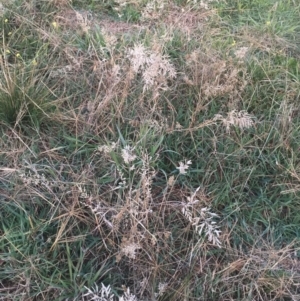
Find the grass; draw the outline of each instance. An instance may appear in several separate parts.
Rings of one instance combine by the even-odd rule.
[[[298,300],[300,272],[299,157],[300,116],[298,107],[299,97],[299,45],[300,7],[296,1],[137,1],[4,1],[0,9],[1,54],[0,75],[0,300],[99,300],[103,301],[156,300]]]

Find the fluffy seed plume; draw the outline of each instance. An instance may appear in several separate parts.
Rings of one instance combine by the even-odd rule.
[[[122,149],[122,153],[121,154],[123,159],[126,164],[128,164],[136,159],[138,157],[134,154],[133,149],[133,148],[128,145],[123,148],[125,149]]]
[[[141,73],[143,78],[144,86],[144,90],[148,90],[154,86],[167,87],[166,82],[168,78],[176,78],[176,72],[174,67],[169,61],[168,57],[164,56],[160,53],[156,51],[155,52],[145,48],[142,44],[138,44],[133,47],[135,48],[129,50],[127,57],[129,58],[132,68],[135,73]]]
[[[187,173],[187,171],[192,163],[192,161],[190,160],[186,161],[185,163],[181,162],[179,162],[179,166],[175,168],[179,170],[179,174],[182,174],[183,175]]]
[[[230,130],[230,126],[236,126],[240,128],[241,129],[249,128],[253,126],[254,124],[254,116],[249,114],[245,111],[239,111],[233,110],[227,114],[227,117],[223,117],[222,115],[218,114],[215,115],[214,119],[215,121],[219,120],[223,122],[223,124],[226,128],[226,131],[229,132]]]

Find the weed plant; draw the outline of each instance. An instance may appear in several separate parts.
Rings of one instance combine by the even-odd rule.
[[[299,300],[300,262],[299,139],[300,135],[299,94],[299,47],[300,5],[295,1],[204,1],[158,0],[72,1],[7,1],[0,3],[1,54],[0,74],[0,300],[116,301],[211,300]]]

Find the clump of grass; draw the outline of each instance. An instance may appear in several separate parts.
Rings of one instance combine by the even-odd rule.
[[[3,38],[0,42],[3,49],[0,74],[0,149],[0,300],[103,300],[107,301],[166,300],[294,300],[299,293],[299,160],[297,154],[299,147],[299,70],[297,46],[291,39],[296,36],[298,6],[293,2],[280,1],[269,11],[271,2],[223,1],[73,1],[73,6],[67,1],[33,1],[4,3],[0,11],[0,21]],[[292,7],[289,31],[289,20],[281,29],[275,24]]]
[[[12,66],[4,59],[1,63],[1,71],[0,98],[0,118],[2,122],[11,125],[15,127],[27,124],[32,126],[39,127],[44,117],[51,117],[47,114],[52,112],[55,107],[53,103],[51,102],[53,98],[48,87],[45,87],[42,79],[36,71],[34,67],[29,67],[24,66],[22,61],[19,62],[19,67],[15,68]]]

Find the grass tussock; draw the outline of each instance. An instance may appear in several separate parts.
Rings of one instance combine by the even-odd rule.
[[[298,300],[300,291],[299,196],[300,186],[299,155],[299,50],[298,35],[300,7],[295,1],[150,1],[16,1],[2,1],[0,5],[0,239],[0,300],[149,301],[178,300]]]

